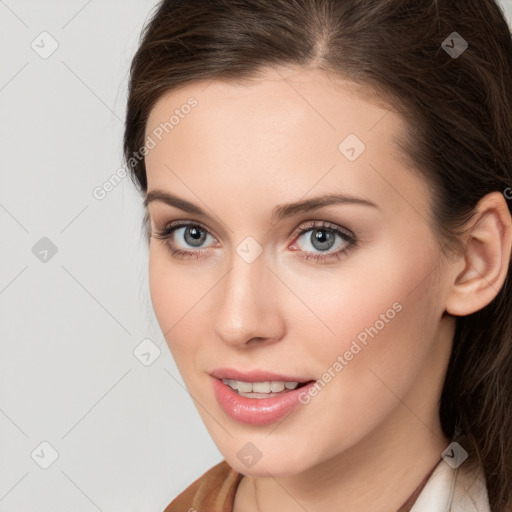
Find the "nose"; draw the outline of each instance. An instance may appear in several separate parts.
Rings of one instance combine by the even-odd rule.
[[[226,344],[236,348],[241,348],[255,344],[270,344],[276,342],[284,336],[284,321],[279,303],[278,287],[283,285],[266,265],[263,253],[254,261],[249,264],[235,253],[232,267],[217,288],[218,300],[214,328],[215,334]]]

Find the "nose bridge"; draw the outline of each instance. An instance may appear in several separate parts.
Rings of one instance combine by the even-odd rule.
[[[276,336],[276,315],[278,315],[278,308],[276,302],[276,294],[273,287],[272,274],[266,266],[266,261],[262,252],[253,260],[244,257],[244,253],[233,255],[232,266],[219,290],[219,299],[215,327],[216,334],[227,343],[243,345],[252,338],[263,338]]]

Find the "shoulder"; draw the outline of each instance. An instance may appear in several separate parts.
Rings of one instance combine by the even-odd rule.
[[[474,468],[464,463],[453,469],[449,464],[442,460],[431,476],[410,512],[490,512],[485,476],[482,467]]]
[[[237,488],[243,475],[235,470],[224,460],[211,468],[193,482],[182,492],[165,508],[164,512],[186,512],[193,508],[198,512],[231,512],[232,507]]]

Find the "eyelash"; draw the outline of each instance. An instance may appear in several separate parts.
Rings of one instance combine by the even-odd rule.
[[[339,260],[358,245],[358,241],[356,237],[338,228],[337,226],[324,221],[318,224],[315,220],[311,225],[304,227],[294,234],[294,240],[300,237],[311,230],[324,231],[337,235],[349,244],[345,248],[332,253],[313,255],[314,254],[306,251],[297,251],[306,253],[308,255],[301,257],[307,260],[315,260],[321,262],[329,260]],[[191,258],[199,258],[201,253],[208,249],[189,251],[175,248],[170,239],[174,231],[182,227],[197,227],[209,234],[209,232],[200,222],[181,221],[177,221],[164,226],[162,230],[153,235],[156,239],[164,240],[170,251],[173,256],[180,259]]]

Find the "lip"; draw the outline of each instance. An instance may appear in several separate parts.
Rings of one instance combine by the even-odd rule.
[[[282,394],[267,398],[249,398],[241,396],[237,392],[217,378],[212,376],[211,379],[214,393],[220,406],[227,415],[234,420],[244,424],[257,425],[265,425],[277,421],[289,413],[300,404],[299,397],[302,392],[307,393],[310,386],[316,385],[314,380],[304,386],[289,391]],[[255,377],[249,373],[242,375],[245,379],[248,375],[255,379]],[[275,380],[288,380],[282,378],[282,376],[278,376]],[[243,380],[241,377],[235,380]],[[265,375],[275,375],[266,373]],[[252,382],[257,382],[257,380],[252,380]]]
[[[262,370],[253,370],[245,372],[242,372],[232,368],[219,368],[210,373],[211,376],[219,380],[223,378],[237,380],[245,382],[258,382],[275,381],[296,382],[303,383],[315,379],[311,378],[305,378],[279,374]]]

